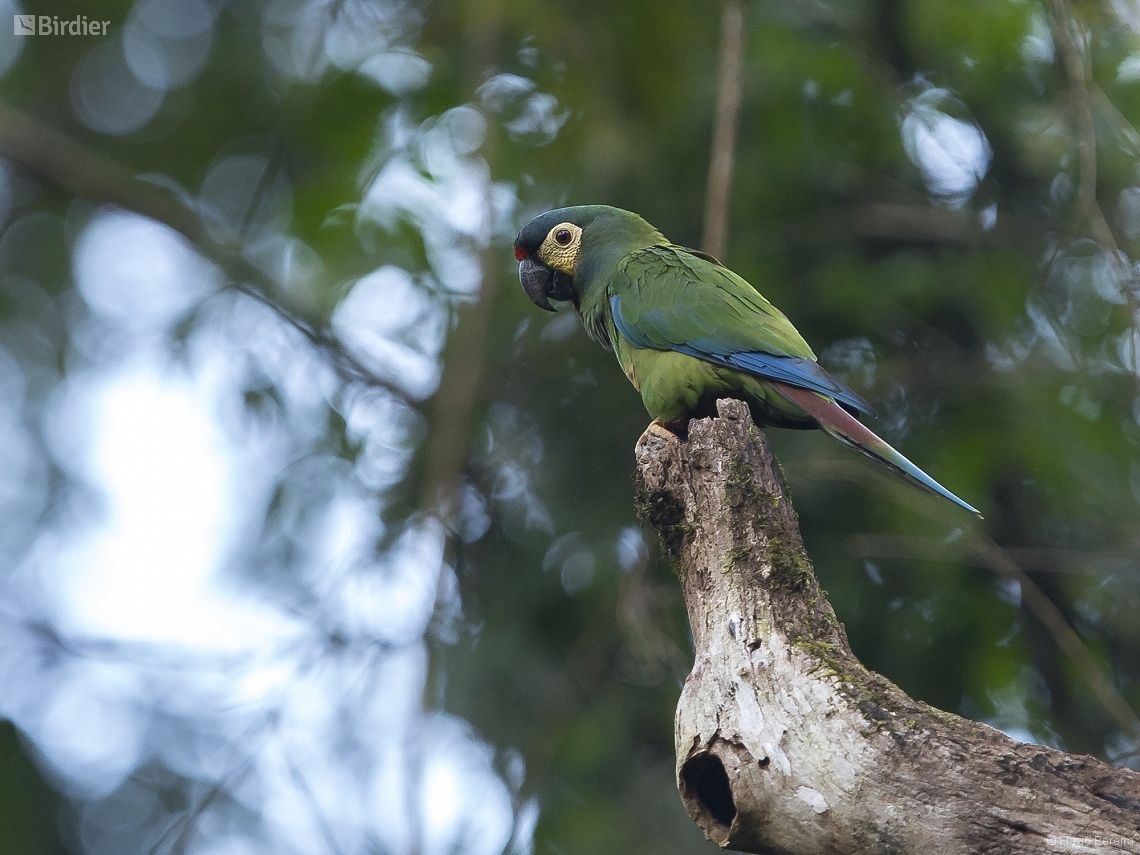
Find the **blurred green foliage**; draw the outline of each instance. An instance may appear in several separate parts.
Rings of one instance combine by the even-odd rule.
[[[1140,322],[1124,300],[1140,239],[1140,75],[1127,72],[1140,38],[1112,3],[1068,4],[1087,41],[1097,166],[1093,189],[1122,255],[1097,242],[1082,194],[1077,96],[1051,36],[1048,3],[946,0],[774,1],[747,3],[744,80],[726,261],[790,317],[827,366],[878,408],[873,427],[928,472],[986,514],[985,529],[1057,604],[1133,708],[1140,707],[1140,377],[1134,349]],[[613,359],[562,318],[540,317],[515,284],[508,238],[498,236],[485,273],[497,282],[484,353],[448,356],[484,360],[484,373],[470,435],[470,484],[494,498],[503,460],[519,457],[550,526],[527,525],[520,504],[493,500],[488,533],[454,548],[467,619],[457,641],[435,641],[426,704],[464,716],[494,745],[518,747],[529,768],[524,793],[539,796],[538,853],[690,852],[708,846],[685,816],[673,787],[672,711],[688,664],[689,640],[679,593],[651,538],[648,558],[635,554],[632,494],[633,447],[647,416]],[[195,82],[170,94],[151,123],[125,136],[102,135],[82,126],[71,110],[74,69],[90,45],[75,39],[31,39],[0,83],[0,96],[137,172],[166,175],[194,192],[221,153],[256,150],[289,175],[294,193],[290,233],[315,250],[326,270],[295,302],[327,318],[355,279],[384,263],[427,269],[423,235],[408,221],[370,234],[346,212],[378,165],[377,130],[398,108],[418,123],[461,103],[480,103],[479,87],[495,72],[530,79],[569,115],[553,140],[509,130],[491,108],[484,154],[493,179],[517,189],[514,225],[559,204],[604,202],[637,211],[681,245],[699,244],[715,90],[720,7],[695,0],[560,3],[488,0],[429,3],[415,48],[434,66],[426,87],[402,98],[334,68],[307,82],[283,81],[266,72],[256,1],[224,10],[209,61]],[[955,546],[969,522],[902,490],[820,434],[771,432],[816,568],[859,658],[919,699],[1049,744],[1136,765],[1140,756],[1012,587]],[[52,295],[70,289],[68,227],[86,205],[28,173],[14,204],[23,213],[44,212],[0,259],[3,274],[26,276]],[[51,852],[53,795],[36,783],[10,727],[0,733],[6,784],[0,797],[0,852]],[[982,172],[959,193],[938,193],[904,135],[910,116],[982,131],[988,150]],[[859,546],[862,534],[927,539],[936,555],[879,555]],[[389,517],[405,516],[420,505],[423,457],[390,499]],[[328,446],[350,460],[359,450],[330,419]],[[0,305],[4,317],[33,321],[9,289]],[[51,15],[92,14],[88,2],[55,0]],[[131,4],[100,2],[99,17],[122,22]],[[57,335],[49,359],[66,372],[70,344]],[[447,412],[424,404],[427,434]]]
[[[0,818],[0,852],[4,855],[46,855],[65,851],[57,838],[55,812],[59,799],[42,780],[21,747],[17,732],[10,723],[0,723]]]

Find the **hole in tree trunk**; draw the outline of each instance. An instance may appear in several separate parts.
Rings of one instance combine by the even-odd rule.
[[[720,760],[712,754],[699,754],[686,761],[681,770],[681,776],[688,798],[693,799],[719,824],[727,828],[736,816],[736,809],[727,774]]]

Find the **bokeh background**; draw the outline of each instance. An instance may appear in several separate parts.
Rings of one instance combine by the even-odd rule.
[[[564,854],[713,852],[684,814],[673,784],[672,714],[692,649],[677,584],[632,507],[633,446],[648,417],[611,356],[586,339],[573,315],[539,313],[518,288],[509,244],[530,216],[563,204],[605,202],[638,211],[679,244],[700,245],[717,94],[722,6],[696,0],[134,0],[0,1],[0,853]],[[829,368],[875,405],[874,429],[987,516],[981,524],[904,487],[821,434],[771,431],[818,572],[861,660],[919,698],[1028,740],[1140,767],[1140,290],[1140,6],[1133,0],[749,0],[743,3],[741,86],[725,260],[789,315]],[[5,21],[16,13],[110,21],[107,36],[15,36]]]

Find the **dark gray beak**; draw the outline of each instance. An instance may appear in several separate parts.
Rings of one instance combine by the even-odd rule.
[[[554,270],[528,258],[524,258],[519,265],[519,278],[523,289],[529,299],[539,307],[548,311],[555,311],[548,301],[547,292],[553,288]]]
[[[554,307],[550,304],[549,299],[576,301],[572,277],[557,271],[530,258],[525,258],[520,261],[519,270],[519,277],[523,290],[531,301],[544,310],[555,311]]]

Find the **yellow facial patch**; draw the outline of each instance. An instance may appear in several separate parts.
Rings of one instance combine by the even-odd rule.
[[[551,229],[536,253],[538,260],[551,268],[573,276],[581,242],[582,229],[572,223],[562,223]]]

